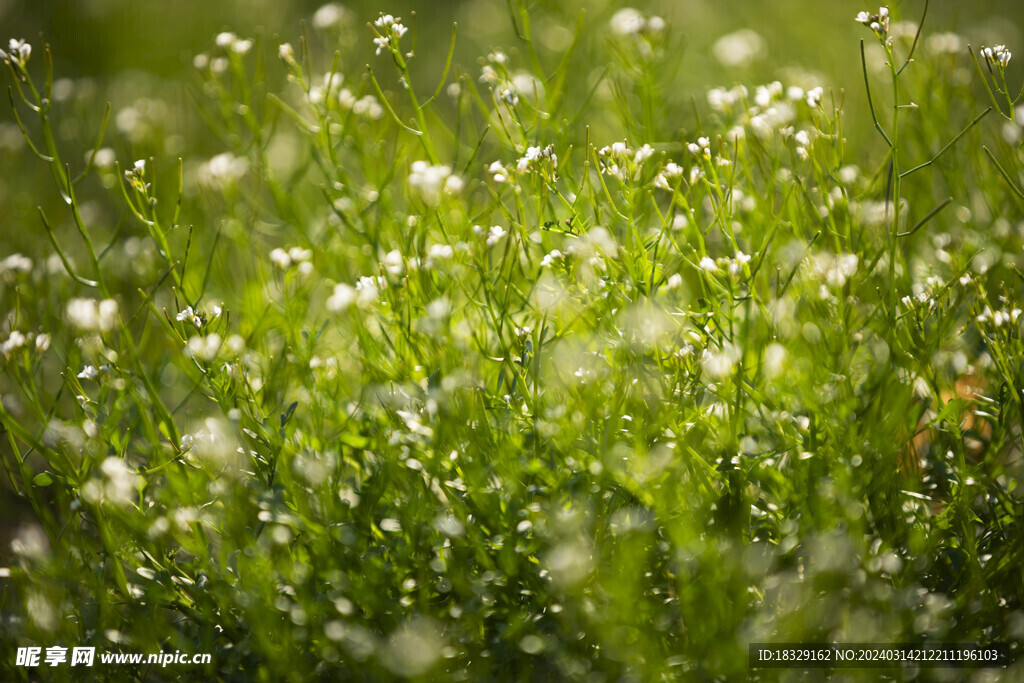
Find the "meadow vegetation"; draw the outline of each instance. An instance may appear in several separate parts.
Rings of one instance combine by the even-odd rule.
[[[840,46],[856,64],[852,81],[837,84],[787,63],[767,82],[728,81],[690,92],[668,87],[684,64],[683,28],[645,8],[558,13],[509,0],[501,41],[476,58],[461,59],[459,27],[440,37],[419,32],[415,15],[366,14],[332,2],[296,23],[254,36],[222,31],[189,60],[189,114],[154,91],[104,113],[105,90],[53,71],[62,45],[12,39],[3,56],[13,113],[0,124],[1,205],[28,201],[39,210],[5,223],[0,236],[0,453],[13,526],[0,551],[1,670],[11,665],[15,646],[96,646],[100,651],[212,653],[210,666],[120,667],[118,677],[234,680],[728,680],[748,676],[748,642],[1006,642],[1016,654],[1024,635],[1022,244],[1024,237],[1024,114],[1011,46],[974,44],[912,3],[849,15],[863,42]],[[714,42],[714,58],[737,75],[766,51],[760,34],[744,28]],[[188,145],[199,121],[217,151],[197,156]],[[987,671],[985,680],[1014,680],[1014,669]],[[944,681],[975,675],[950,669]]]

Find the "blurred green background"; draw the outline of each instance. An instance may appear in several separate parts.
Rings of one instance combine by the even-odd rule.
[[[174,3],[121,0],[0,0],[0,23],[12,37],[23,37],[34,44],[40,35],[56,46],[58,71],[70,77],[109,76],[135,69],[173,78],[189,63],[193,54],[207,49],[215,33],[229,29],[243,35],[281,36],[284,41],[297,35],[299,19],[308,19],[322,3],[315,0],[184,0]],[[730,1],[686,0],[675,2],[636,2],[631,4],[645,13],[658,13],[669,22],[674,37],[687,52],[689,67],[680,74],[681,85],[697,86],[749,77],[771,78],[780,67],[796,64],[815,68],[832,83],[849,83],[850,74],[857,72],[857,40],[866,36],[852,20],[857,11],[875,8],[862,2],[807,0],[734,0]],[[432,2],[397,0],[386,3],[361,1],[340,3],[352,11],[355,24],[372,21],[381,11],[408,17],[414,10],[420,23],[421,37],[442,59],[451,22],[460,23],[460,53],[467,56],[498,47],[493,41],[509,37],[507,0],[439,0]],[[1019,0],[960,1],[940,0],[931,3],[929,32],[956,30],[974,44],[998,42],[1020,51],[1021,30],[1015,21],[1022,9]],[[604,24],[615,11],[631,3],[568,0],[541,0],[529,4],[538,26],[540,43],[555,50],[566,40],[557,27],[572,31],[577,12],[585,7],[591,31]],[[768,52],[746,74],[724,70],[710,55],[710,45],[721,35],[742,28],[753,28],[765,38]],[[922,0],[889,3],[896,18],[915,21],[925,4]],[[369,33],[363,51],[370,55]]]

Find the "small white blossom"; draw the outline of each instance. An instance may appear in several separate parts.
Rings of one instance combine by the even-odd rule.
[[[66,313],[70,323],[75,327],[83,331],[100,332],[106,332],[113,329],[117,321],[118,305],[115,300],[109,299],[98,302],[91,299],[76,298],[68,302]]]
[[[806,92],[805,100],[808,106],[813,108],[819,106],[823,95],[823,88],[819,86],[814,88]]]
[[[654,148],[650,145],[645,143],[642,147],[635,152],[634,163],[638,165],[642,164],[654,154]]]
[[[541,267],[549,267],[555,260],[563,259],[563,254],[559,249],[554,249],[543,257],[540,263]]]
[[[17,330],[13,330],[9,335],[8,339],[4,341],[2,345],[0,345],[0,350],[5,356],[9,356],[16,350],[23,347],[26,342],[26,338],[24,334]]]
[[[889,11],[887,7],[881,7],[876,15],[865,11],[860,12],[855,16],[855,21],[869,27],[879,36],[885,36],[889,30]]]
[[[179,312],[176,316],[176,320],[182,322],[188,322],[194,325],[198,329],[202,326],[203,322],[202,318],[197,312],[193,310],[191,306],[186,306],[186,308]]]
[[[1007,49],[1005,45],[997,45],[993,47],[983,47],[980,52],[989,65],[999,67],[1005,69],[1012,57],[1011,52]]]
[[[15,253],[0,261],[0,275],[7,273],[27,273],[31,272],[33,265],[33,261],[29,258],[19,253]]]
[[[292,261],[287,251],[281,248],[276,248],[271,251],[269,256],[272,263],[280,269],[284,270],[288,269],[292,264]]]
[[[420,160],[412,163],[408,180],[410,187],[415,190],[428,206],[435,206],[440,203],[443,191],[451,194],[462,190],[464,184],[461,178],[453,175],[449,166],[443,165],[432,165],[425,161]]]
[[[488,235],[486,241],[487,246],[492,246],[507,234],[506,230],[501,226],[491,226],[488,232]]]
[[[640,34],[646,26],[646,21],[641,13],[635,9],[631,8],[624,8],[617,11],[612,17],[610,21],[610,26],[613,33],[623,36]]]
[[[349,20],[350,12],[347,8],[335,2],[331,2],[320,7],[314,14],[312,18],[312,23],[315,28],[322,30],[338,27]]]
[[[222,345],[222,340],[219,334],[214,333],[205,336],[199,335],[190,338],[188,342],[186,353],[193,358],[198,358],[209,362],[215,359]]]
[[[0,50],[0,59],[21,65],[23,67],[30,57],[32,46],[23,40],[14,39],[10,39],[9,44],[8,51]]]
[[[356,289],[349,285],[344,283],[338,283],[334,288],[331,296],[327,299],[326,304],[327,310],[332,313],[339,313],[349,308],[357,299],[357,293]]]

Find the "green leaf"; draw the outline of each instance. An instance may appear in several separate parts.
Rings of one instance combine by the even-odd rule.
[[[33,477],[33,485],[37,487],[47,487],[54,483],[55,480],[52,474],[48,472],[42,472]]]

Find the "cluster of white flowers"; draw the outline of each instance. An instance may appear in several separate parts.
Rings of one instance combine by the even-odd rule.
[[[665,21],[659,16],[644,17],[638,10],[628,7],[619,10],[613,15],[609,23],[612,32],[621,36],[633,36],[648,33],[659,33],[665,29]]]
[[[19,253],[15,253],[3,259],[0,263],[0,277],[9,274],[16,276],[19,273],[30,273],[33,267],[33,261],[29,258]]]
[[[327,30],[340,27],[348,23],[351,19],[352,14],[349,9],[338,3],[330,2],[317,9],[312,18],[312,24],[316,29],[323,30]]]
[[[990,306],[986,306],[984,310],[976,317],[977,322],[982,324],[989,323],[995,327],[1000,327],[1010,323],[1016,323],[1022,312],[1021,308],[1012,307],[1005,310],[993,310]]]
[[[450,167],[446,165],[432,165],[426,161],[419,160],[412,163],[409,176],[409,185],[421,198],[429,206],[435,206],[440,203],[442,191],[452,194],[456,194],[464,188],[464,181],[457,175],[453,174]]]
[[[386,286],[386,280],[381,276],[375,277],[361,276],[354,286],[344,283],[336,284],[331,295],[326,302],[326,309],[332,313],[339,313],[346,310],[354,304],[361,309],[369,308],[378,302],[380,289]]]
[[[708,159],[711,155],[710,148],[710,138],[701,136],[694,142],[688,143],[687,147],[690,152],[696,156],[702,156]]]
[[[905,296],[901,298],[901,303],[907,308],[915,308],[922,305],[932,311],[938,306],[938,302],[937,295],[945,288],[945,282],[939,276],[930,276],[923,282],[915,282],[912,286],[912,296]]]
[[[14,351],[25,346],[27,340],[24,334],[17,330],[14,330],[10,332],[7,340],[0,344],[0,349],[4,356],[10,356]]]
[[[507,67],[508,61],[508,56],[503,52],[499,51],[495,51],[488,54],[486,64],[485,62],[481,68],[480,82],[493,86],[497,85],[505,79],[508,73]]]
[[[850,253],[836,254],[820,253],[814,255],[808,262],[810,276],[834,288],[842,288],[848,280],[856,271],[859,262],[858,255]]]
[[[944,33],[937,33],[929,35],[924,44],[925,49],[930,53],[936,55],[949,54],[953,55],[961,53],[965,45],[964,38],[958,34],[950,32]]]
[[[75,298],[68,302],[66,309],[66,314],[69,321],[74,327],[80,330],[90,332],[107,332],[113,329],[117,323],[118,313],[118,304],[116,300],[106,299],[99,302],[93,299]]]
[[[701,356],[701,365],[704,373],[713,379],[722,379],[731,375],[735,365],[742,357],[742,351],[735,345],[726,342],[719,348],[714,350],[707,348],[703,349]]]
[[[108,457],[101,463],[100,468],[103,475],[103,480],[93,479],[89,480],[81,489],[82,498],[91,503],[106,502],[116,504],[128,504],[136,494],[142,482],[142,478],[131,470],[122,458]]]
[[[802,159],[806,159],[808,155],[807,149],[811,143],[810,133],[806,130],[799,130],[792,133],[793,139],[796,145],[795,150],[798,156]]]
[[[381,31],[372,41],[377,46],[376,53],[379,56],[384,49],[389,49],[392,37],[394,37],[395,42],[407,32],[407,27],[400,23],[401,19],[388,14],[381,14],[378,19],[374,21],[374,26]]]
[[[214,360],[220,350],[223,341],[220,335],[216,333],[211,333],[207,335],[199,335],[189,338],[186,348],[186,355],[192,358],[197,358],[209,362]]]
[[[766,44],[762,36],[752,29],[744,28],[721,37],[713,44],[712,49],[713,54],[723,66],[741,68],[746,66],[765,53]]]
[[[805,100],[808,106],[813,108],[819,106],[824,92],[822,86],[818,86],[807,91],[805,98]]]
[[[313,254],[312,250],[296,246],[287,250],[280,248],[276,248],[271,251],[269,256],[272,263],[281,270],[288,270],[293,267],[296,267],[299,274],[303,276],[309,276],[313,271],[313,265],[311,261]]]
[[[94,154],[92,149],[86,152],[84,158],[87,164],[91,163],[96,167],[103,170],[109,170],[115,167],[116,159],[116,155],[113,149],[107,147],[103,147],[96,150]]]
[[[720,258],[716,260],[708,256],[702,257],[697,265],[702,270],[709,273],[715,273],[725,270],[734,276],[742,273],[743,267],[751,261],[751,256],[741,251],[737,251],[732,258]]]
[[[537,146],[528,147],[523,157],[518,160],[516,167],[518,172],[528,172],[532,170],[537,170],[544,161],[548,162],[551,168],[557,167],[558,161],[557,155],[555,154],[553,145],[549,145],[544,148]]]
[[[248,169],[248,160],[243,157],[238,157],[230,152],[224,152],[213,157],[208,162],[201,164],[197,171],[197,180],[208,185],[223,187],[237,183],[246,173]]]
[[[14,39],[10,39],[7,51],[0,49],[0,58],[4,61],[24,67],[31,54],[31,45],[24,40]]]
[[[297,64],[293,46],[289,43],[281,43],[278,48],[278,54],[280,59],[290,65]]]
[[[646,143],[640,148],[634,151],[625,141],[613,143],[598,150],[598,154],[602,157],[601,172],[623,180],[645,162],[652,157],[655,151],[653,147]]]
[[[339,72],[328,72],[323,74],[321,83],[310,87],[307,97],[311,104],[316,105],[323,104],[328,97],[338,91],[344,81],[344,75]],[[352,97],[350,92],[349,97]]]
[[[166,102],[156,98],[139,97],[131,105],[121,108],[113,119],[118,130],[129,138],[136,146],[146,141],[161,142],[165,145],[172,139],[157,140],[157,133],[168,121],[171,117],[171,112]]]
[[[202,327],[204,320],[202,316],[189,305],[176,315],[176,320],[180,322],[187,322],[193,324],[197,330]]]
[[[882,6],[876,14],[872,14],[866,11],[859,12],[855,17],[855,21],[869,27],[879,36],[885,36],[889,31],[889,8]]]
[[[34,342],[35,351],[40,354],[45,352],[49,348],[51,341],[50,334],[44,333],[37,335],[31,332],[26,335],[14,329],[10,334],[8,338],[2,345],[2,351],[5,356],[8,356],[16,350]]]
[[[488,247],[494,246],[496,244],[504,237],[508,234],[504,227],[496,225],[486,229],[479,225],[474,225],[472,229],[475,234],[485,237],[485,242]]]
[[[231,32],[221,32],[216,36],[215,43],[218,47],[225,51],[229,51],[239,55],[244,55],[248,53],[254,45],[252,39],[241,39]]]
[[[718,87],[710,89],[707,93],[707,100],[709,105],[714,111],[724,112],[730,109],[734,106],[743,102],[748,95],[747,87],[741,85],[736,85],[729,89]]]
[[[385,112],[384,108],[376,96],[370,93],[358,98],[347,88],[342,88],[338,94],[338,101],[341,107],[350,111],[357,116],[372,120],[378,120],[382,118]]]
[[[1005,45],[997,45],[993,47],[984,47],[980,50],[980,54],[985,58],[989,65],[996,66],[1005,69],[1012,57],[1012,53],[1007,49]]]
[[[145,177],[146,161],[142,159],[135,161],[132,167],[124,170],[124,176],[133,189],[141,193],[145,193],[148,187],[145,181]]]
[[[563,260],[565,256],[560,250],[554,249],[546,254],[541,261],[540,266],[545,268],[551,266],[554,262]]]
[[[683,168],[674,162],[668,162],[655,178],[654,185],[661,189],[672,190],[672,181],[683,175]]]

